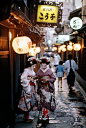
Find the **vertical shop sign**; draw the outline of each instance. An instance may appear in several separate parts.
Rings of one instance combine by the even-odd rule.
[[[58,7],[57,6],[45,5],[38,5],[37,18],[37,22],[50,23],[57,23],[58,13]]]

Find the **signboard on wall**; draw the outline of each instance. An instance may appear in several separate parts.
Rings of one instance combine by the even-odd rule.
[[[77,30],[81,28],[83,24],[82,20],[78,17],[73,17],[70,21],[70,25],[72,29]]]
[[[45,5],[38,5],[37,18],[37,22],[48,23],[57,23],[58,13],[58,7],[57,6]]]
[[[65,41],[69,41],[70,40],[70,36],[68,35],[57,35],[59,36],[55,37],[55,45],[63,44]]]

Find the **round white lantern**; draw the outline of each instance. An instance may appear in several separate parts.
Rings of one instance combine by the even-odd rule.
[[[64,48],[63,46],[62,51],[65,52],[66,50],[65,46]]]
[[[57,47],[53,47],[52,50],[53,51],[57,50]]]
[[[35,47],[34,47],[30,49],[29,54],[29,55],[34,56],[36,55],[36,51]]]
[[[24,54],[28,53],[32,45],[32,42],[30,38],[25,36],[20,36],[22,37],[17,37],[13,39],[12,44],[12,46],[15,52],[19,54]]]
[[[81,48],[80,44],[74,44],[74,49],[75,51],[79,51]]]
[[[68,51],[72,51],[73,48],[72,45],[68,45],[67,48]]]
[[[61,45],[61,49],[64,53],[66,50],[66,45]]]
[[[48,47],[45,47],[44,50],[48,50]]]
[[[39,53],[40,51],[40,47],[36,46],[35,49],[36,49],[36,53]]]

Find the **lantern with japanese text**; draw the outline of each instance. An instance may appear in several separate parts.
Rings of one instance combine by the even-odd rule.
[[[17,54],[24,54],[28,53],[32,45],[32,42],[30,38],[25,36],[20,36],[22,37],[17,37],[13,39],[12,44],[12,46],[14,50]]]

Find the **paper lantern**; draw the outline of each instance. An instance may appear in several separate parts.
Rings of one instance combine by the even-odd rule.
[[[66,50],[65,46],[64,48],[63,46],[62,51],[65,52]]]
[[[34,47],[30,49],[29,54],[29,55],[34,56],[36,55],[36,51],[35,47]]]
[[[32,45],[32,42],[30,38],[25,36],[20,36],[22,37],[17,37],[13,39],[12,46],[15,52],[19,54],[24,54],[28,53]]]
[[[54,47],[53,46],[52,51],[56,51],[57,49],[57,47]]]
[[[81,48],[80,44],[74,44],[74,49],[75,51],[79,51]]]
[[[60,48],[64,53],[66,50],[65,46],[66,48],[66,45],[61,45]]]
[[[73,46],[71,45],[74,44],[70,41],[69,40],[69,45]]]
[[[67,48],[68,51],[72,51],[73,48],[72,45],[68,45]]]
[[[45,47],[44,50],[48,50],[48,47]]]
[[[39,53],[40,51],[40,47],[36,46],[35,49],[36,49],[36,53]]]
[[[61,49],[62,51],[61,47],[62,46],[58,47],[58,53],[61,53]]]

